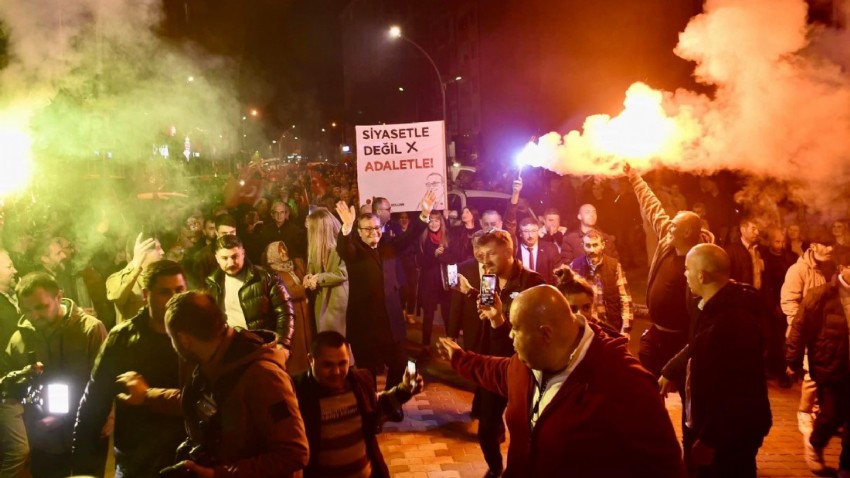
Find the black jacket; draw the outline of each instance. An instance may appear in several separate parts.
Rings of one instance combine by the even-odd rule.
[[[278,276],[267,271],[261,267],[252,265],[246,260],[244,267],[247,271],[244,284],[239,291],[240,302],[249,330],[263,329],[276,332],[280,344],[288,348],[294,331],[294,311],[290,295]],[[218,267],[206,280],[207,288],[216,299],[220,307],[224,310],[224,272]]]
[[[725,249],[730,258],[730,278],[738,282],[752,285],[754,281],[753,258],[740,239],[731,242]]]
[[[5,295],[0,294],[0,376],[12,371],[4,356],[3,352],[8,344],[11,337],[17,328],[18,321],[21,315],[16,307],[9,300]],[[10,294],[14,294],[13,290]]]
[[[471,237],[474,233],[481,229],[480,225],[476,224],[474,228],[470,230],[462,224],[449,228],[449,263],[460,263],[474,258]]]
[[[690,396],[693,428],[697,438],[710,447],[760,446],[772,425],[772,416],[768,399],[763,356],[764,345],[763,326],[768,314],[758,291],[747,285],[730,282],[707,302],[697,316],[689,343],[663,370],[662,375],[669,378],[679,375],[687,368],[690,359]]]
[[[100,433],[115,400],[116,404],[114,434],[116,462],[128,476],[156,478],[159,470],[173,464],[176,449],[186,436],[183,417],[158,413],[147,406],[129,406],[113,399],[124,389],[115,383],[117,375],[133,370],[144,376],[151,388],[178,390],[182,385],[182,377],[189,375],[187,366],[181,363],[167,335],[157,333],[150,328],[148,309],[144,308],[137,316],[116,326],[109,334],[96,360],[78,412],[74,438],[73,467],[74,474],[102,476],[106,457]]]
[[[454,289],[451,293],[451,303],[448,323],[446,324],[448,337],[458,339],[461,329],[463,333],[463,346],[464,350],[478,353],[482,352],[480,340],[482,335],[482,322],[477,311],[477,297],[467,297]],[[478,290],[480,289],[480,279],[479,264],[474,258],[458,264],[458,274],[464,276],[469,282],[472,288]]]
[[[792,322],[786,345],[786,359],[788,366],[795,370],[802,369],[804,349],[808,348],[809,358],[809,371],[814,381],[820,384],[850,381],[850,374],[848,346],[848,332],[847,321],[840,297],[838,275],[830,282],[810,290],[805,296],[797,314]]]
[[[369,345],[377,343],[404,342],[406,332],[399,291],[403,282],[400,259],[402,251],[408,248],[425,227],[418,217],[412,219],[407,231],[402,232],[394,222],[388,223],[377,248],[373,249],[361,240],[356,229],[345,236],[341,230],[337,239],[337,252],[346,265],[349,276],[349,293],[346,317],[346,334],[360,360],[363,355],[369,353]]]
[[[367,453],[371,462],[372,470],[371,478],[389,478],[390,474],[380,449],[376,436],[380,425],[393,413],[412,397],[410,393],[397,387],[380,394],[376,393],[373,376],[369,371],[351,368],[346,378],[356,398],[362,421],[362,431]],[[294,377],[294,386],[305,428],[310,450],[310,460],[304,471],[304,478],[316,477],[319,466],[318,459],[322,448],[320,399],[323,395],[321,387],[309,370]]]

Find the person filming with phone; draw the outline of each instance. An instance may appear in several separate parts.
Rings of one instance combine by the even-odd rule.
[[[511,234],[503,230],[495,229],[482,234],[475,243],[476,257],[482,265],[481,287],[477,290],[471,286],[469,279],[460,274],[457,290],[465,295],[466,301],[476,301],[479,319],[490,325],[481,327],[481,337],[478,342],[478,353],[500,357],[510,357],[515,353],[510,336],[510,310],[512,302],[523,290],[546,283],[541,275],[523,267],[514,254],[514,243]],[[504,397],[480,387],[476,392],[477,400],[473,407],[479,419],[478,436],[480,445],[489,469],[487,476],[500,477],[504,466],[499,443],[504,442],[505,432],[502,416],[508,403]]]
[[[378,444],[376,436],[380,431],[383,423],[415,395],[422,391],[424,384],[422,377],[416,372],[415,362],[409,362],[400,383],[389,390],[377,393],[372,373],[365,369],[356,369],[350,365],[349,345],[344,336],[334,331],[326,331],[318,333],[312,343],[309,358],[310,366],[308,370],[294,377],[294,385],[309,444],[310,460],[304,471],[304,478],[317,478],[347,476],[360,476],[376,478],[389,478],[390,474]]]

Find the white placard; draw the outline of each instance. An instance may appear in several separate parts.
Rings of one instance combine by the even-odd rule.
[[[366,199],[374,197],[385,197],[391,202],[393,211],[419,211],[419,204],[426,191],[430,189],[438,196],[434,210],[444,210],[447,199],[445,143],[444,123],[440,121],[389,125],[356,126],[357,165],[358,183],[360,204],[364,204]]]

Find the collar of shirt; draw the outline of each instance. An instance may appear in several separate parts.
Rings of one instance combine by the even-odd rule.
[[[838,279],[840,286],[846,290],[850,290],[850,284],[849,284],[846,282],[841,274],[838,274]]]
[[[562,371],[552,376],[543,384],[543,371],[537,370],[532,370],[536,385],[532,403],[538,403],[536,416],[529,417],[535,425],[545,409],[556,395],[563,384],[583,360],[590,346],[594,335],[593,331],[587,324],[585,319],[578,317],[583,330],[583,334],[576,348],[570,356],[567,367]]]
[[[757,245],[757,243],[755,242],[751,243],[747,243],[744,239],[745,238],[741,237],[741,242],[748,251],[749,251]]]

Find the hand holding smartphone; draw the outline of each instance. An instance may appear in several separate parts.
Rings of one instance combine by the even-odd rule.
[[[481,305],[493,306],[495,305],[496,283],[496,276],[492,274],[483,274],[481,282],[481,287],[479,301]]]

